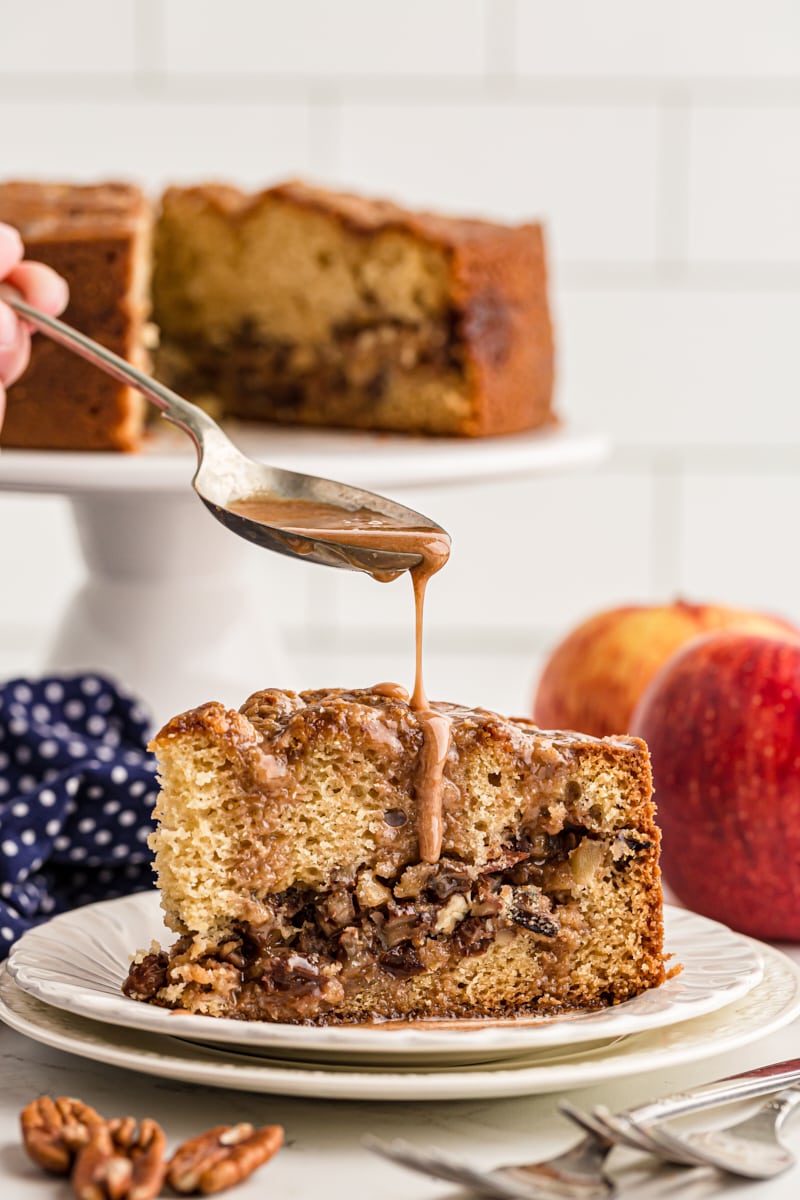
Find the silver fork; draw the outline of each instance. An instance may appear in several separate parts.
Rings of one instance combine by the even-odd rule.
[[[386,1142],[372,1136],[364,1137],[363,1144],[371,1151],[409,1169],[457,1184],[491,1200],[554,1200],[562,1198],[577,1200],[605,1200],[614,1194],[615,1186],[604,1170],[604,1163],[614,1143],[611,1139],[590,1134],[566,1151],[548,1160],[527,1164],[500,1166],[489,1171],[474,1169],[436,1150],[421,1150],[400,1139]]]
[[[637,1133],[636,1140],[628,1142],[647,1149],[662,1158],[690,1165],[709,1165],[726,1172],[748,1178],[761,1179],[771,1178],[789,1169],[796,1161],[796,1156],[779,1141],[780,1131],[791,1113],[800,1105],[800,1087],[780,1093],[762,1104],[754,1114],[732,1125],[721,1128],[680,1134],[645,1121],[628,1119],[623,1123],[616,1118],[606,1121],[596,1109],[593,1115],[618,1139],[626,1125]]]
[[[566,1151],[549,1159],[531,1163],[502,1166],[493,1170],[477,1170],[437,1150],[422,1150],[398,1140],[388,1143],[374,1137],[363,1139],[366,1147],[391,1161],[428,1175],[458,1184],[492,1200],[553,1200],[558,1197],[579,1200],[601,1200],[613,1196],[616,1187],[604,1170],[605,1162],[615,1143],[631,1145],[627,1125],[624,1138],[591,1114],[581,1112],[563,1101],[560,1109],[587,1131],[584,1138]],[[787,1084],[800,1084],[800,1058],[765,1066],[708,1084],[688,1092],[677,1093],[616,1115],[634,1121],[660,1122],[681,1115],[737,1100],[774,1093]],[[645,1148],[649,1154],[658,1153],[650,1142]]]
[[[398,1138],[387,1144],[374,1137],[364,1138],[365,1147],[401,1165],[466,1188],[492,1200],[609,1200],[616,1187],[603,1168],[613,1145],[625,1145],[671,1163],[687,1166],[709,1166],[751,1178],[770,1178],[790,1168],[796,1157],[777,1141],[777,1132],[790,1111],[800,1103],[800,1090],[794,1090],[768,1101],[752,1116],[722,1129],[677,1135],[654,1124],[641,1124],[624,1114],[612,1114],[600,1105],[590,1113],[583,1113],[564,1102],[561,1110],[588,1131],[588,1135],[562,1154],[540,1162],[501,1166],[488,1172],[477,1170],[435,1150],[422,1150]]]

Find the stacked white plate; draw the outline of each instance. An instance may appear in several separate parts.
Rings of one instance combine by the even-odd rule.
[[[509,1096],[567,1090],[726,1052],[775,1031],[800,1013],[800,971],[786,955],[681,909],[666,909],[666,939],[671,965],[682,967],[663,985],[613,1009],[555,1017],[489,1021],[389,1022],[364,1026],[301,1026],[217,1019],[173,1012],[130,1000],[120,993],[132,953],[156,940],[168,945],[173,936],[163,928],[157,894],[147,893],[89,906],[58,917],[23,936],[0,972],[0,1019],[35,1040],[86,1058],[159,1076],[228,1088],[298,1096],[405,1101]]]

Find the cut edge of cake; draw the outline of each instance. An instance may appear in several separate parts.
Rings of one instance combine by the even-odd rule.
[[[47,263],[68,281],[71,298],[63,319],[141,369],[149,370],[150,269],[153,213],[141,188],[129,183],[84,184],[13,181],[0,183],[0,219],[19,228],[29,258]],[[134,451],[140,448],[145,427],[147,405],[143,396],[45,337],[37,336],[33,341],[30,365],[20,379],[8,391],[7,411],[0,438],[2,445],[12,448]]]

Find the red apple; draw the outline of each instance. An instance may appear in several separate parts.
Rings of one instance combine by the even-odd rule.
[[[678,601],[664,606],[624,606],[601,612],[577,627],[552,652],[541,675],[534,704],[534,721],[545,729],[573,729],[599,736],[629,732],[632,709],[657,670],[681,647],[699,634],[731,627],[761,634],[800,637],[800,629],[777,617],[713,604],[694,604]]]
[[[675,655],[654,678],[634,711],[630,730],[647,741],[652,757],[658,818],[663,833],[662,864],[666,880],[686,906],[753,936],[771,939],[800,940],[800,642],[730,631],[698,637]]]

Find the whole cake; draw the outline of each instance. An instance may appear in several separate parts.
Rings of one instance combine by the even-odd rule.
[[[553,350],[541,226],[512,226],[407,211],[393,204],[289,182],[251,195],[220,185],[167,189],[156,224],[152,315],[161,337],[154,364],[158,378],[217,414],[256,420],[429,434],[479,436],[533,429],[552,424]],[[66,320],[133,362],[143,363],[150,265],[148,206],[138,188],[112,183],[94,187],[40,183],[0,183],[0,219],[20,228],[31,256],[47,262],[67,277],[72,294]],[[31,367],[11,391],[2,442],[10,446],[131,450],[142,445],[144,400],[40,336]]]
[[[648,753],[642,741],[543,731],[524,720],[447,705],[433,706],[450,721],[450,743],[439,788],[441,848],[423,858],[421,835],[425,726],[400,687],[383,685],[364,691],[257,692],[236,712],[213,702],[174,718],[154,739],[162,779],[152,843],[166,923],[179,935],[172,948],[139,953],[123,988],[134,999],[208,1015],[273,1021],[327,1023],[396,1018],[506,1016],[600,1007],[627,999],[663,981],[662,904]]]
[[[67,279],[70,289],[70,302],[63,319],[140,368],[147,369],[150,363],[145,348],[145,328],[149,313],[150,239],[152,217],[149,205],[140,189],[125,182],[86,186],[68,184],[12,182],[0,184],[0,220],[18,228],[26,245],[28,257],[47,263]],[[2,445],[24,448],[112,450],[132,450],[139,446],[144,428],[146,403],[138,392],[114,380],[42,335],[34,339],[30,367],[9,391],[6,416],[0,435]]]
[[[167,190],[156,234],[154,309],[162,337],[157,369],[168,384],[191,399],[210,400],[223,414],[274,421],[444,435],[490,435],[530,429],[552,422],[553,353],[541,226],[532,224],[517,227],[410,212],[392,204],[290,182],[252,195],[221,185]]]

